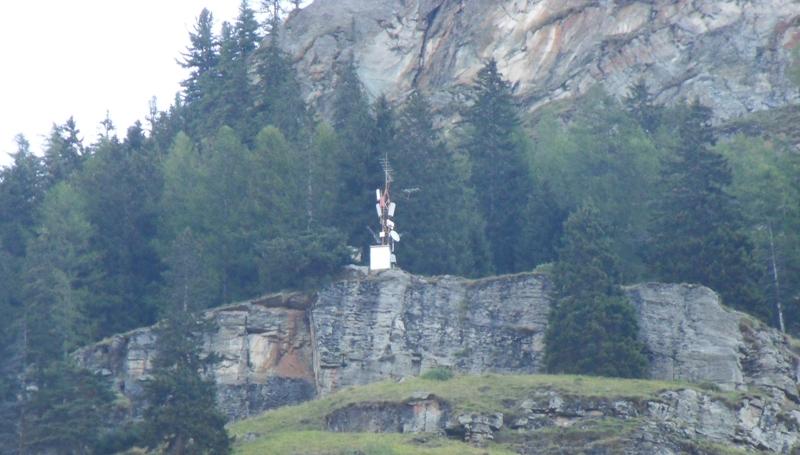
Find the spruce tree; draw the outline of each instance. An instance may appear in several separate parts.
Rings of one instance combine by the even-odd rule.
[[[359,248],[364,248],[371,243],[372,239],[366,228],[374,223],[374,212],[364,209],[374,203],[375,189],[383,186],[383,174],[381,163],[385,150],[374,150],[372,138],[375,123],[371,115],[369,102],[357,74],[355,63],[351,60],[339,69],[333,105],[333,125],[340,139],[338,154],[338,200],[336,206],[336,226],[347,235],[349,244]]]
[[[197,253],[200,249],[200,244],[191,232],[186,230],[176,239],[166,260],[168,268],[164,295],[164,318],[155,329],[156,347],[151,378],[145,385],[145,397],[148,404],[144,414],[144,436],[149,447],[162,449],[166,453],[178,455],[199,454],[228,454],[231,450],[231,441],[224,427],[226,418],[216,409],[215,388],[213,380],[207,378],[204,372],[211,358],[202,358],[201,351],[205,335],[210,328],[208,323],[199,312],[197,295],[203,290],[203,269],[201,257]]]
[[[11,155],[12,161],[11,167],[0,170],[0,231],[2,246],[12,257],[21,258],[25,256],[26,245],[32,234],[36,221],[38,207],[44,198],[46,187],[46,170],[40,158],[33,154],[30,148],[30,144],[22,135],[18,135],[16,139],[18,150]]]
[[[93,300],[91,311],[96,321],[94,337],[100,338],[155,322],[155,296],[161,277],[162,265],[154,244],[157,237],[158,206],[163,184],[161,171],[154,151],[138,123],[129,128],[125,139],[121,144],[113,135],[109,140],[101,139],[92,158],[87,164],[76,186],[86,204],[86,215],[93,228],[92,245],[101,277],[92,286],[92,292],[98,297]]]
[[[253,122],[251,130],[258,132],[261,128],[272,125],[278,128],[291,142],[300,144],[302,133],[312,122],[305,102],[302,97],[302,93],[290,56],[280,47],[280,37],[277,27],[269,36],[267,44],[259,48],[254,54],[255,69],[257,77],[255,87],[252,106],[253,112],[250,116]]]
[[[53,189],[43,207],[43,224],[36,239],[32,241],[25,262],[22,297],[24,303],[19,336],[20,361],[17,365],[21,383],[18,388],[21,397],[18,414],[18,445],[20,453],[88,453],[99,438],[103,417],[111,400],[111,393],[106,384],[89,372],[75,366],[68,353],[87,339],[85,305],[88,297],[86,280],[91,269],[89,248],[90,224],[82,218],[81,208],[75,192],[62,183]]]
[[[624,104],[632,119],[638,122],[643,130],[653,136],[660,125],[663,112],[663,108],[655,104],[653,97],[649,91],[647,86],[643,79],[640,79],[632,86],[624,100]]]
[[[477,195],[479,208],[486,224],[486,236],[490,244],[494,267],[497,273],[507,273],[522,270],[527,264],[526,254],[517,247],[522,242],[520,238],[531,191],[533,187],[530,172],[525,160],[522,147],[516,137],[520,123],[510,84],[498,70],[496,61],[491,59],[479,72],[472,88],[472,103],[463,114],[467,127],[465,146],[472,164],[470,182]]]
[[[44,161],[47,171],[48,183],[52,185],[71,176],[80,169],[86,156],[86,152],[82,140],[79,136],[80,132],[77,128],[74,120],[71,116],[64,125],[54,125],[46,144],[44,154]]]
[[[188,79],[184,80],[181,84],[184,89],[186,103],[192,103],[202,98],[203,93],[214,78],[214,70],[218,61],[218,44],[213,33],[213,15],[209,10],[204,8],[199,15],[193,32],[190,33],[190,45],[180,61],[181,66],[191,71]]]
[[[483,239],[483,228],[470,191],[465,191],[466,182],[457,170],[451,151],[447,149],[433,123],[431,108],[423,94],[415,91],[407,101],[398,119],[396,153],[393,160],[395,171],[395,198],[399,206],[396,219],[403,238],[399,255],[401,267],[412,272],[434,275],[449,274],[472,276],[484,274],[486,267],[475,268],[481,263],[488,266],[488,244]]]
[[[623,295],[619,285],[618,259],[613,253],[610,239],[604,226],[600,223],[596,209],[589,205],[584,205],[569,217],[565,224],[563,242],[553,273],[557,301],[551,311],[545,341],[546,347],[545,360],[548,370],[553,373],[583,374],[619,377],[642,377],[646,372],[646,361],[642,343],[637,341],[638,327],[635,310]]]
[[[766,318],[768,312],[754,283],[757,273],[753,268],[751,260],[752,245],[742,231],[742,217],[733,198],[726,190],[733,179],[727,159],[712,148],[715,140],[711,122],[711,110],[696,101],[682,111],[676,133],[678,143],[663,160],[660,180],[661,188],[654,205],[656,210],[652,225],[651,245],[649,260],[662,281],[699,283],[711,287],[721,294],[725,303]]]

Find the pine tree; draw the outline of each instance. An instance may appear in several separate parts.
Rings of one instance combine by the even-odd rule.
[[[479,208],[486,223],[486,236],[490,244],[495,270],[499,273],[507,273],[522,270],[528,261],[517,246],[521,243],[520,234],[533,185],[531,176],[520,145],[515,136],[520,122],[509,82],[503,79],[495,60],[490,60],[479,72],[472,90],[472,103],[463,115],[468,128],[465,146],[472,164],[470,182],[478,197]]]
[[[199,311],[197,298],[203,289],[204,269],[201,258],[197,253],[201,246],[192,233],[187,230],[177,238],[166,261],[168,267],[164,297],[165,317],[156,328],[156,351],[153,363],[152,378],[145,384],[145,396],[148,404],[144,416],[144,434],[149,446],[162,448],[166,453],[178,455],[199,454],[228,454],[231,450],[231,441],[224,427],[225,418],[216,408],[214,380],[204,378],[205,367],[211,359],[202,359],[201,350],[205,334],[210,328]]]
[[[415,92],[409,97],[398,119],[396,151],[393,161],[395,171],[395,199],[399,204],[397,217],[398,227],[403,234],[402,251],[400,255],[402,267],[414,273],[434,274],[480,275],[486,272],[485,268],[474,268],[481,262],[485,264],[488,258],[488,245],[483,238],[482,226],[478,218],[471,192],[463,190],[467,183],[457,171],[452,154],[446,147],[434,125],[430,106],[422,94]]]
[[[569,217],[565,224],[563,244],[559,251],[559,257],[554,270],[554,282],[557,301],[551,312],[545,341],[546,345],[545,361],[549,371],[555,373],[583,374],[622,377],[641,377],[647,372],[642,342],[637,341],[638,325],[634,308],[626,300],[619,287],[618,258],[613,254],[610,241],[604,227],[599,222],[597,210],[590,206],[584,206]]]
[[[712,148],[715,141],[711,121],[711,110],[695,101],[683,111],[676,133],[678,144],[664,160],[662,165],[661,190],[655,203],[656,213],[652,223],[651,253],[650,259],[661,280],[675,282],[690,282],[703,284],[720,292],[726,304],[766,317],[768,312],[754,283],[755,272],[751,262],[751,244],[741,230],[742,218],[732,197],[727,191],[733,177],[727,160]]]

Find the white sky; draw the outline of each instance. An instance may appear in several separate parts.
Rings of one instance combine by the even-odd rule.
[[[120,135],[137,119],[144,121],[150,98],[157,96],[159,110],[170,105],[186,72],[175,62],[189,43],[188,37],[203,6],[213,13],[217,28],[224,20],[233,21],[238,13],[239,0],[11,0],[0,3],[0,160],[0,164],[9,164],[7,154],[16,150],[14,136],[20,132],[27,137],[36,153],[40,151],[43,140],[54,123],[62,124],[73,115],[86,143],[94,142],[107,110]],[[251,0],[251,6],[258,8],[260,0]]]

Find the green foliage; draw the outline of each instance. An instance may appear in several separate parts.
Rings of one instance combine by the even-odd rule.
[[[24,410],[20,422],[20,445],[21,453],[94,453],[93,449],[100,439],[100,432],[105,423],[103,419],[108,411],[112,396],[107,384],[90,372],[76,367],[68,361],[58,360],[47,364],[27,386],[28,392],[23,399]]]
[[[212,358],[202,358],[200,352],[205,334],[211,329],[199,312],[198,302],[193,294],[201,288],[203,267],[198,252],[199,244],[190,231],[185,231],[175,241],[172,252],[166,261],[169,269],[166,286],[165,317],[155,329],[156,345],[152,377],[145,385],[145,397],[148,404],[144,416],[144,438],[150,447],[165,446],[166,453],[179,454],[226,454],[230,452],[230,440],[224,427],[226,418],[216,409],[214,381],[204,378],[203,372]]]
[[[364,250],[372,241],[366,227],[374,224],[374,212],[370,210],[362,210],[364,206],[370,207],[374,202],[374,191],[383,185],[383,174],[380,163],[385,154],[386,150],[376,150],[373,146],[373,137],[375,130],[375,121],[370,114],[369,103],[358,76],[354,62],[351,60],[338,69],[338,80],[334,96],[333,111],[333,125],[339,137],[339,144],[337,156],[337,167],[338,183],[336,191],[337,199],[334,212],[336,213],[336,227],[346,234],[350,244]]]
[[[640,80],[633,85],[624,101],[625,106],[632,119],[636,120],[644,131],[651,135],[655,134],[659,127],[664,113],[662,107],[655,104],[654,100],[644,80]]]
[[[180,63],[185,68],[190,70],[190,77],[181,84],[185,91],[185,97],[187,102],[191,103],[201,99],[214,77],[213,71],[217,64],[219,58],[216,40],[213,35],[213,15],[209,10],[204,8],[201,12],[190,38],[191,45],[183,55],[183,59]]]
[[[472,103],[463,114],[467,129],[464,144],[472,165],[469,182],[476,192],[480,212],[484,219],[486,237],[489,241],[494,269],[499,273],[509,273],[532,267],[523,251],[519,251],[520,221],[525,219],[532,183],[531,176],[525,163],[524,151],[515,135],[520,127],[519,115],[513,98],[510,84],[499,71],[495,60],[490,60],[479,72],[472,88]]]
[[[273,125],[279,129],[294,143],[303,143],[301,134],[309,128],[311,123],[310,116],[301,94],[301,89],[292,66],[291,58],[281,47],[277,34],[273,34],[267,45],[260,48],[255,52],[255,68],[258,79],[255,85],[251,116],[255,119],[255,126]]]
[[[720,291],[726,304],[749,311],[762,317],[768,317],[768,312],[755,284],[756,273],[751,262],[752,245],[742,231],[742,217],[735,200],[727,191],[733,177],[727,160],[712,148],[715,140],[711,124],[711,110],[696,102],[677,112],[676,143],[663,160],[659,194],[656,198],[651,231],[650,260],[657,270],[659,279],[670,282],[691,282],[703,284]]]
[[[334,229],[325,229],[321,228],[311,232],[304,232],[296,234],[288,233],[262,242],[258,247],[261,254],[259,266],[263,290],[300,289],[308,289],[318,286],[334,277],[350,259],[350,251],[346,244],[344,235]]]
[[[590,200],[597,209],[601,220],[608,228],[613,250],[622,258],[621,271],[624,280],[630,282],[644,275],[644,267],[639,254],[647,237],[650,208],[651,190],[658,180],[659,158],[660,152],[655,142],[634,120],[615,99],[597,90],[587,95],[576,107],[577,112],[570,125],[563,125],[559,119],[549,113],[544,115],[535,129],[536,142],[532,150],[530,161],[536,179],[550,189],[549,198],[538,198],[546,201],[552,198],[557,208],[568,213]]]
[[[47,171],[48,183],[53,184],[66,179],[75,174],[81,167],[86,156],[86,152],[82,140],[79,136],[80,133],[73,118],[71,117],[62,125],[54,125],[45,147],[44,156],[44,161]]]
[[[794,300],[800,295],[800,208],[800,186],[797,181],[800,174],[800,159],[796,153],[781,145],[758,138],[750,138],[740,135],[726,143],[718,145],[717,149],[731,164],[733,179],[731,190],[743,212],[747,233],[754,246],[753,255],[759,271],[760,285],[764,289],[774,317],[771,322],[779,327],[778,306],[783,308],[787,330],[793,333],[800,333],[800,309]]]
[[[76,188],[85,202],[85,217],[94,228],[91,242],[101,276],[90,289],[95,296],[90,310],[96,323],[95,339],[155,322],[155,297],[161,277],[162,265],[154,244],[157,237],[158,206],[163,186],[162,176],[156,153],[145,137],[139,122],[129,128],[125,140],[121,143],[114,138],[100,140],[93,156],[80,176]]]
[[[585,374],[622,377],[642,377],[646,372],[646,362],[642,343],[638,341],[638,325],[634,308],[626,300],[619,289],[618,258],[613,254],[610,239],[599,220],[598,212],[590,206],[583,206],[566,221],[563,245],[553,272],[555,288],[558,299],[551,313],[545,341],[546,345],[545,359],[549,372],[558,373]]]
[[[488,245],[484,236],[482,223],[477,213],[475,200],[471,192],[465,191],[466,181],[457,171],[454,159],[435,129],[430,106],[421,93],[413,93],[406,103],[398,119],[397,136],[393,164],[395,170],[394,197],[399,207],[397,217],[398,228],[403,234],[401,267],[412,272],[432,275],[455,274],[465,276],[482,275],[489,271]]]
[[[437,367],[439,368],[434,368],[427,371],[420,376],[423,379],[434,381],[447,381],[453,378],[454,374],[451,369],[447,368]]]

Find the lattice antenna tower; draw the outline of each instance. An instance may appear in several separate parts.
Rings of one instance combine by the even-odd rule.
[[[396,232],[394,219],[396,208],[396,203],[392,201],[391,194],[391,185],[393,181],[393,172],[387,155],[381,161],[384,174],[384,185],[383,189],[376,189],[376,211],[380,221],[380,230],[376,240],[376,245],[371,246],[370,251],[370,270],[375,271],[390,269],[396,265],[396,258],[395,253],[396,245],[400,240],[400,235]]]

